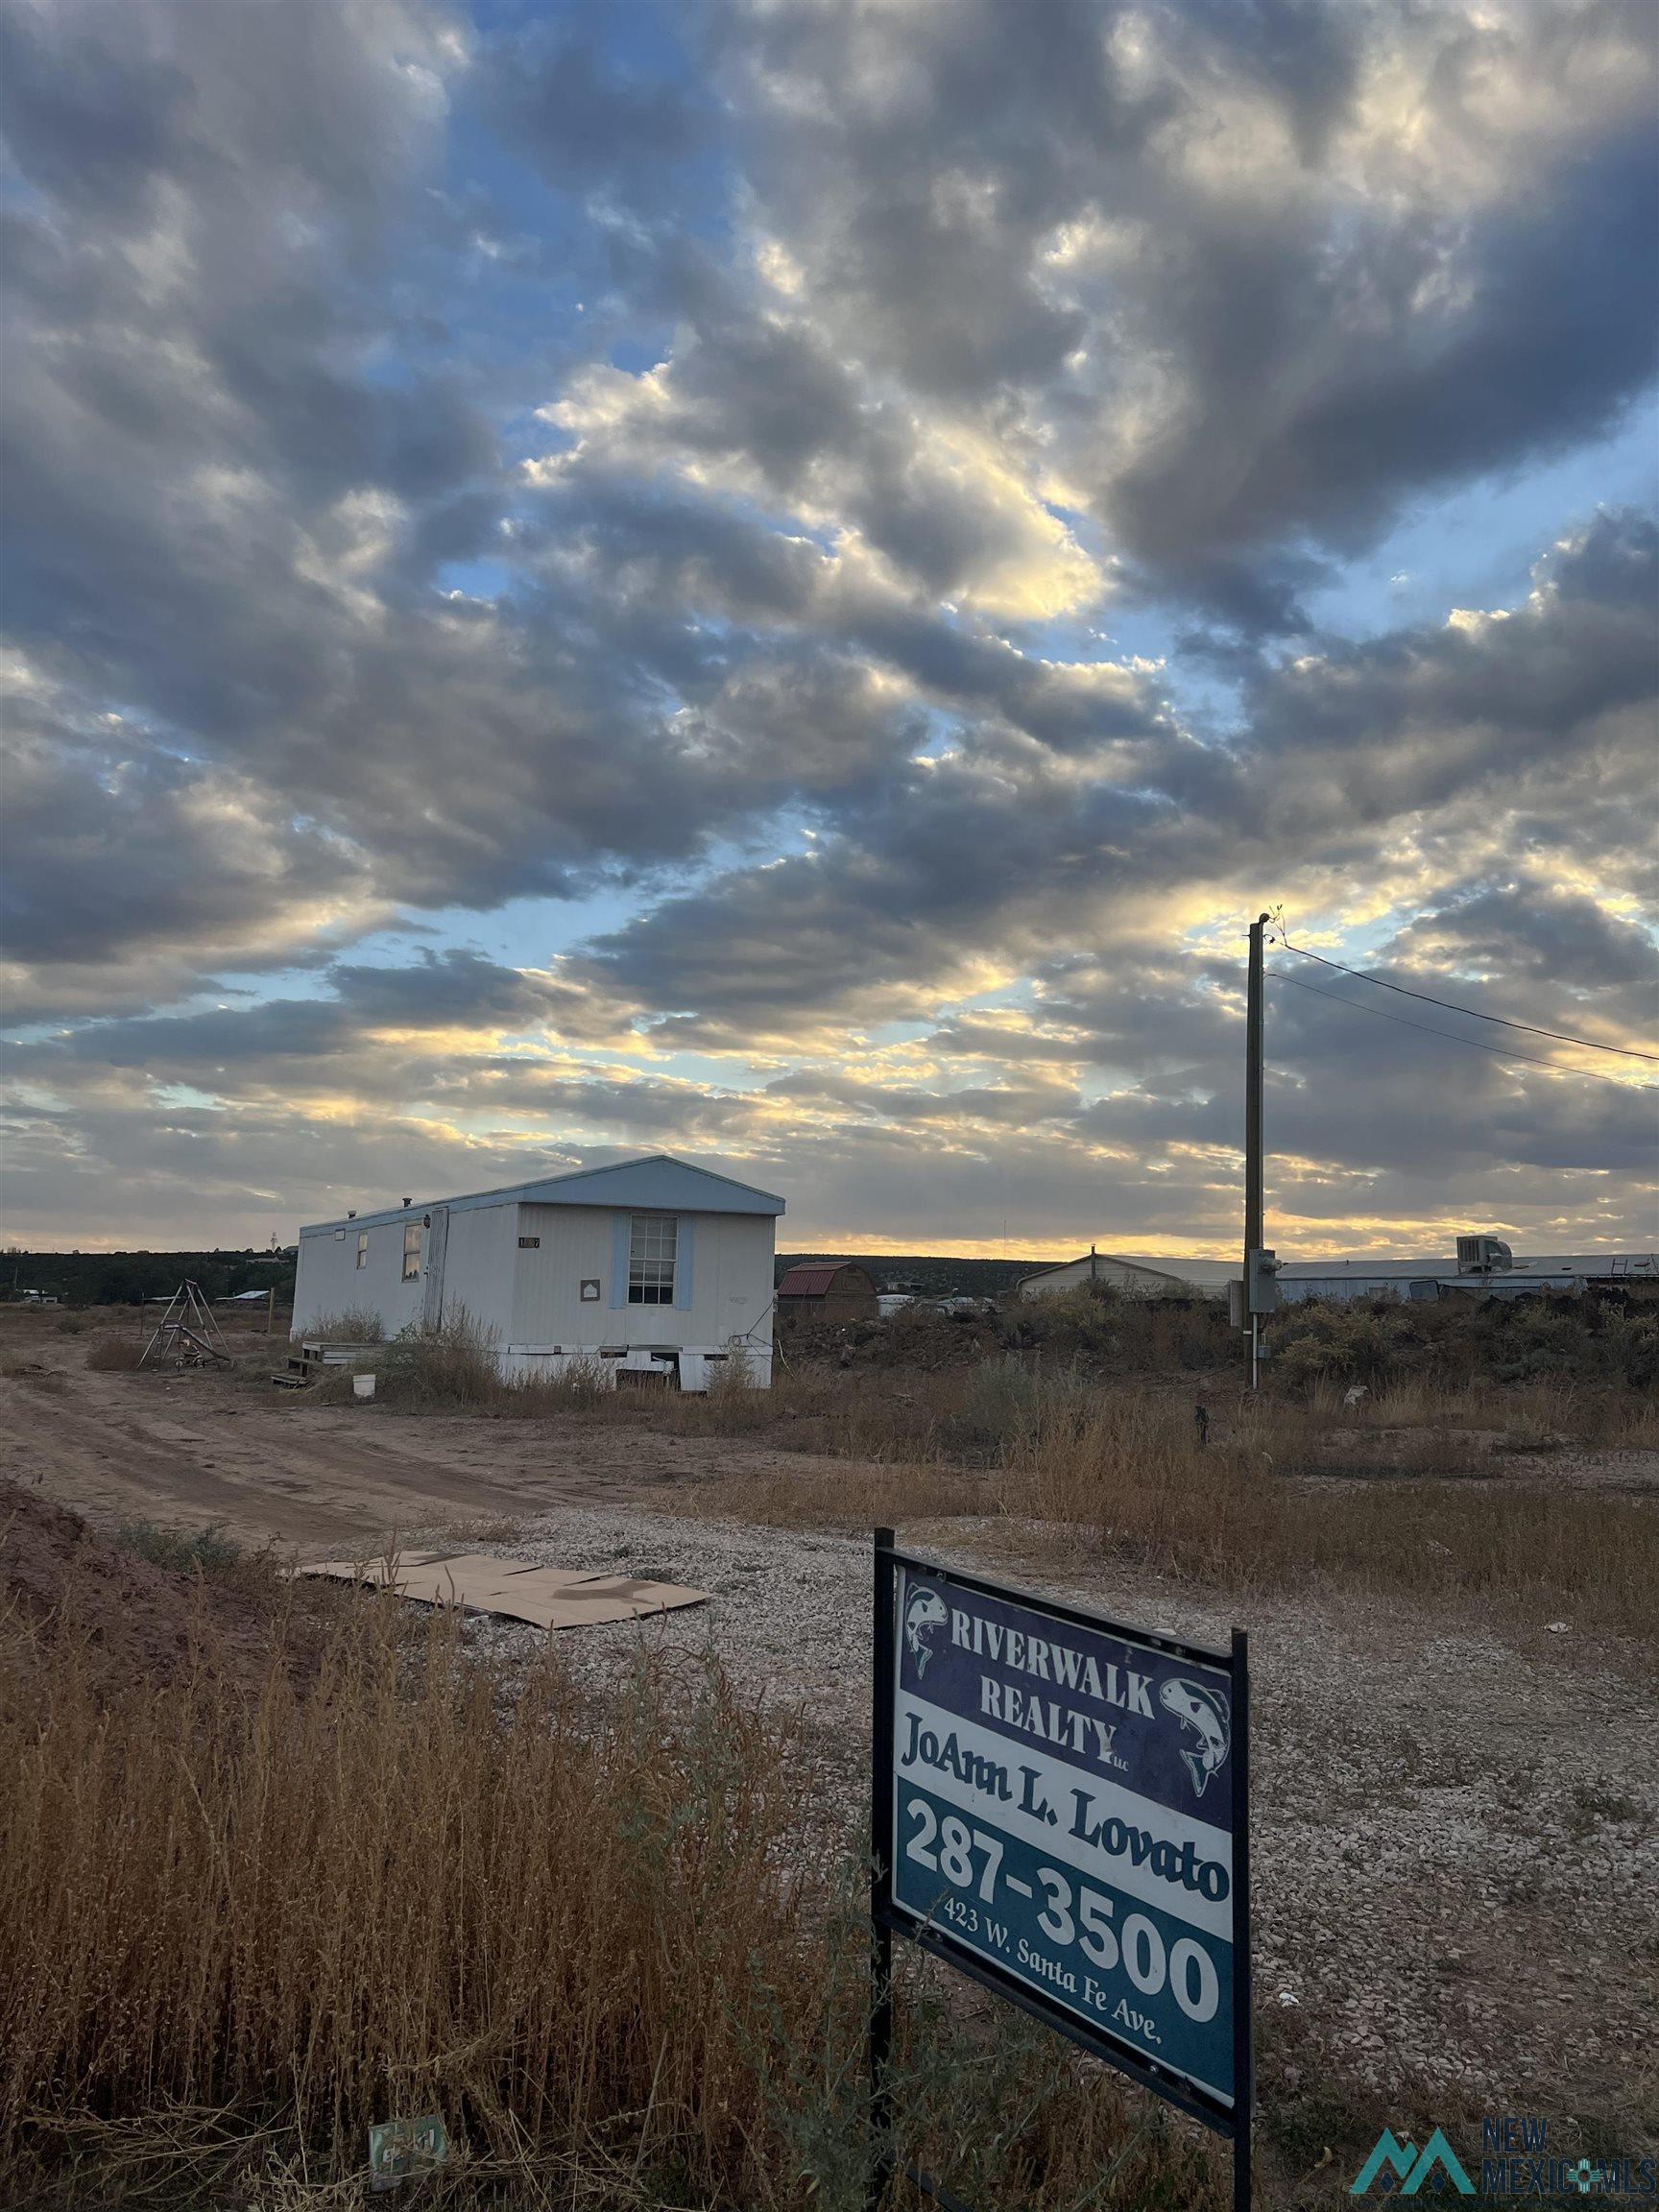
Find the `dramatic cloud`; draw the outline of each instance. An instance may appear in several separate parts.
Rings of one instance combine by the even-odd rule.
[[[1643,1045],[1654,1013],[1657,526],[1629,457],[1656,365],[1655,23],[1641,0],[1419,9],[1403,0],[1126,0],[496,12],[406,0],[305,8],[0,3],[4,654],[12,1234],[86,1242],[264,1236],[360,1196],[476,1185],[646,1143],[748,1163],[812,1241],[1214,1248],[1236,1239],[1243,926],[1282,902],[1288,941],[1429,993],[1608,1046]],[[1435,1012],[1279,950],[1271,1011],[1270,1131],[1280,1244],[1396,1244],[1493,1224],[1539,1243],[1654,1241],[1651,1066]],[[1392,613],[1388,535],[1458,514],[1466,570],[1432,613]]]
[[[982,1],[943,10],[763,9],[717,17],[757,129],[761,217],[791,299],[808,303],[840,356],[954,414],[988,420],[1064,502],[1093,511],[1132,556],[1192,589],[1254,598],[1238,556],[1297,540],[1351,544],[1414,493],[1596,431],[1652,375],[1655,207],[1652,17],[1642,6],[1519,7],[1471,16],[1455,9],[1048,5],[1037,11]]]

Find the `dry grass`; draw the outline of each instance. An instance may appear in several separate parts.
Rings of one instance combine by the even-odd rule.
[[[1659,1398],[1652,1390],[1551,1381],[1499,1384],[1485,1379],[1449,1386],[1409,1380],[1369,1391],[1352,1409],[1343,1403],[1344,1393],[1333,1384],[1319,1384],[1295,1401],[1275,1400],[1288,1418],[1299,1407],[1316,1427],[1369,1431],[1382,1430],[1488,1432],[1499,1449],[1523,1451],[1576,1444],[1599,1450],[1659,1450]]]
[[[626,1695],[606,1707],[582,1701],[554,1661],[516,1687],[468,1656],[443,1621],[412,1646],[393,1604],[369,1600],[351,1609],[307,1695],[275,1663],[254,1695],[228,1691],[208,1672],[103,1699],[72,1644],[45,1656],[43,1698],[8,1687],[0,1713],[0,2197],[12,2205],[49,2189],[56,2202],[353,2203],[372,2120],[436,2109],[463,2149],[467,2185],[512,2175],[512,2203],[861,2207],[866,2117],[859,2065],[867,1981],[855,1843],[862,1810],[816,1776],[797,1728],[761,1719],[716,1671],[642,1662]],[[957,2184],[1024,2207],[1072,2205],[1117,2152],[1128,2149],[1102,2206],[1214,2206],[1210,2152],[1160,2127],[1132,2148],[1123,2098],[1004,2010],[984,2013],[956,1988],[948,2013],[922,1979],[907,1987],[899,2092],[906,2148],[947,2161]]]
[[[1440,1386],[1413,1377],[1358,1395],[1328,1380],[1288,1394],[1200,1391],[1212,1417],[1209,1446],[1200,1444],[1190,1380],[1157,1388],[1102,1387],[1079,1368],[1011,1355],[939,1373],[805,1367],[781,1370],[771,1391],[749,1390],[734,1377],[705,1397],[614,1392],[578,1376],[563,1382],[501,1382],[489,1339],[462,1316],[435,1335],[401,1337],[375,1356],[380,1392],[396,1407],[517,1414],[762,1438],[804,1455],[799,1474],[761,1465],[681,1494],[686,1509],[773,1525],[862,1528],[876,1523],[998,1515],[1009,1524],[1048,1528],[1163,1571],[1221,1587],[1337,1588],[1429,1601],[1459,1601],[1525,1621],[1576,1614],[1605,1627],[1654,1638],[1650,1591],[1659,1581],[1659,1518],[1641,1498],[1519,1479],[1529,1455],[1593,1437],[1602,1450],[1659,1447],[1659,1411],[1646,1391],[1551,1381]],[[349,1392],[344,1372],[323,1388]]]
[[[571,1360],[559,1377],[501,1376],[496,1363],[498,1335],[458,1306],[437,1330],[407,1329],[350,1366],[328,1370],[314,1388],[323,1403],[349,1403],[353,1373],[373,1372],[376,1401],[407,1413],[460,1413],[523,1419],[561,1417],[674,1427],[688,1432],[752,1433],[827,1410],[835,1400],[848,1408],[847,1393],[834,1393],[830,1378],[782,1382],[777,1391],[755,1389],[747,1363],[737,1357],[716,1368],[708,1393],[684,1395],[676,1390],[617,1388],[614,1377],[597,1360]],[[855,1413],[835,1425],[843,1442],[860,1432]],[[874,1428],[887,1426],[879,1407],[869,1407]]]
[[[713,1516],[776,1527],[811,1527],[856,1533],[900,1519],[911,1521],[981,1516],[1000,1510],[998,1479],[986,1471],[958,1471],[939,1463],[883,1465],[857,1463],[841,1466],[807,1460],[799,1472],[781,1472],[763,1464],[753,1470],[738,1468],[716,1480],[666,1494],[661,1508],[694,1517]]]
[[[802,1358],[796,1342],[776,1362],[771,1389],[753,1390],[734,1367],[724,1369],[708,1395],[610,1389],[608,1377],[577,1370],[556,1380],[499,1378],[494,1336],[461,1310],[432,1334],[410,1329],[373,1355],[378,1399],[407,1410],[646,1423],[693,1434],[769,1435],[790,1448],[885,1463],[946,1459],[963,1466],[994,1465],[1032,1431],[1073,1424],[1107,1394],[1138,1389],[1190,1409],[1195,1394],[1221,1406],[1237,1395],[1238,1343],[1222,1334],[1225,1384],[1215,1385],[1215,1318],[1208,1310],[1086,1299],[1043,1301],[1044,1341],[999,1350],[934,1316],[870,1330],[847,1368],[833,1358]],[[1287,1318],[1305,1334],[1287,1338],[1283,1371],[1275,1361],[1260,1403],[1276,1435],[1275,1460],[1345,1454],[1352,1472],[1482,1472],[1492,1454],[1571,1444],[1599,1449],[1659,1449],[1659,1392],[1620,1377],[1652,1334],[1646,1320],[1592,1312],[1437,1316],[1304,1309]],[[1479,1326],[1489,1337],[1500,1325],[1549,1344],[1568,1332],[1582,1374],[1512,1379],[1404,1371],[1365,1384],[1355,1407],[1344,1405],[1353,1382],[1327,1370],[1337,1359],[1402,1361],[1392,1335],[1415,1329],[1444,1367]],[[1109,1378],[1103,1365],[1132,1323],[1138,1363],[1169,1335],[1169,1362]],[[334,1315],[336,1340],[348,1340],[364,1317]],[[322,1395],[350,1396],[343,1370],[322,1384]],[[1023,1312],[1008,1325],[1015,1335],[1033,1327]],[[1205,1374],[1189,1364],[1198,1352],[1211,1354]],[[1430,1443],[1428,1431],[1461,1441]]]
[[[416,1412],[499,1412],[513,1386],[502,1382],[495,1368],[495,1341],[493,1334],[478,1327],[464,1308],[441,1329],[427,1333],[413,1325],[390,1340],[371,1337],[346,1334],[347,1325],[364,1317],[349,1312],[328,1318],[335,1332],[322,1340],[339,1343],[372,1343],[373,1348],[351,1365],[326,1369],[314,1389],[324,1402],[351,1402],[353,1377],[362,1371],[375,1375],[376,1397],[402,1410]]]
[[[1177,1428],[1192,1431],[1195,1402],[1209,1405],[1220,1434],[1240,1421],[1277,1466],[1334,1472],[1487,1471],[1492,1455],[1570,1446],[1602,1451],[1659,1450],[1659,1396],[1645,1389],[1562,1382],[1437,1384],[1412,1380],[1367,1392],[1351,1407],[1341,1385],[1318,1382],[1291,1395],[1267,1389],[1248,1407],[1230,1375],[1220,1385],[1191,1376],[1138,1384],[1102,1383],[1077,1364],[1035,1364],[1029,1355],[1009,1355],[937,1373],[807,1365],[777,1370],[771,1390],[711,1391],[707,1398],[657,1396],[648,1403],[600,1392],[583,1407],[595,1420],[640,1420],[692,1433],[765,1435],[789,1448],[884,1463],[947,1460],[966,1468],[993,1466],[1032,1437],[1065,1432],[1107,1402],[1133,1400],[1166,1409]],[[568,1401],[538,1406],[539,1385],[521,1401],[525,1411],[568,1409]]]
[[[384,1329],[378,1311],[372,1308],[349,1308],[338,1310],[322,1312],[291,1340],[297,1349],[301,1341],[347,1344],[376,1344],[384,1340]]]
[[[90,1370],[104,1372],[121,1372],[137,1370],[145,1346],[141,1338],[104,1334],[97,1337],[88,1349],[84,1365]]]
[[[1365,1450],[1312,1457],[1326,1431],[1319,1409],[1243,1401],[1200,1448],[1189,1400],[1131,1391],[1074,1393],[1070,1388],[1031,1393],[1022,1422],[1011,1424],[994,1468],[963,1473],[937,1461],[791,1477],[734,1475],[685,1495],[686,1509],[781,1525],[845,1528],[988,1513],[1002,1517],[1019,1546],[1076,1551],[1077,1537],[1114,1557],[1220,1588],[1336,1588],[1431,1602],[1472,1602],[1503,1618],[1536,1621],[1563,1616],[1659,1642],[1651,1591],[1659,1584],[1659,1517],[1646,1502],[1590,1489],[1467,1479],[1485,1466],[1491,1440],[1432,1429],[1398,1437],[1389,1427],[1402,1408],[1382,1405]],[[1425,1479],[1451,1469],[1455,1479]]]
[[[1219,1449],[1199,1451],[1179,1413],[1127,1398],[1108,1401],[1072,1437],[1047,1437],[1010,1458],[1002,1509],[1085,1527],[1103,1549],[1205,1581],[1241,1586],[1329,1584],[1422,1599],[1474,1599],[1505,1614],[1542,1619],[1589,1607],[1598,1625],[1653,1639],[1659,1634],[1650,1596],[1659,1579],[1659,1518],[1643,1503],[1594,1491],[1418,1479],[1422,1462],[1408,1460],[1400,1480],[1306,1482],[1274,1473],[1266,1444],[1277,1439],[1271,1418],[1238,1421]]]
[[[352,1376],[362,1372],[375,1375],[375,1399],[398,1411],[420,1414],[461,1413],[492,1417],[542,1418],[591,1411],[615,1403],[618,1394],[598,1361],[573,1360],[559,1379],[500,1375],[497,1364],[497,1333],[479,1324],[464,1306],[457,1306],[438,1330],[410,1326],[389,1341],[379,1342],[350,1366],[328,1369],[315,1386],[315,1396],[326,1404],[352,1401]],[[338,1334],[332,1342],[362,1341]]]

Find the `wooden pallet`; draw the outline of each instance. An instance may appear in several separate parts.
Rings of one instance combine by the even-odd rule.
[[[323,1343],[302,1341],[298,1352],[290,1354],[285,1370],[273,1372],[270,1378],[274,1385],[297,1389],[307,1386],[330,1368],[352,1367],[371,1358],[385,1348],[379,1344]]]

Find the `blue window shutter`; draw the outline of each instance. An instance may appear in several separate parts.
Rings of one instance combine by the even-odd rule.
[[[692,1217],[683,1214],[677,1217],[677,1234],[674,1305],[678,1310],[692,1307],[694,1292],[693,1267],[694,1246],[694,1222]]]
[[[618,1211],[613,1217],[612,1262],[609,1305],[613,1310],[626,1308],[628,1303],[631,1216]]]

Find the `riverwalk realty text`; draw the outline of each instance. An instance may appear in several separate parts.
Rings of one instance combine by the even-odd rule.
[[[1113,1813],[1096,1815],[1097,1793],[1072,1783],[1058,1812],[1044,1791],[1045,1767],[1019,1764],[1016,1772],[954,1727],[926,1726],[923,1711],[913,1706],[903,1716],[906,1725],[897,1746],[900,1773],[920,1767],[950,1776],[978,1794],[1054,1826],[1064,1817],[1069,1838],[1218,1903],[1230,1893],[1230,1873],[1226,1863],[1198,1857],[1190,1836],[1178,1844]],[[1153,1677],[1071,1647],[951,1607],[950,1643],[975,1655],[1110,1708],[1156,1720]],[[1113,1750],[1118,1723],[1051,1695],[1022,1691],[991,1671],[979,1673],[978,1712],[988,1719],[1072,1755],[1126,1773],[1129,1765]]]

